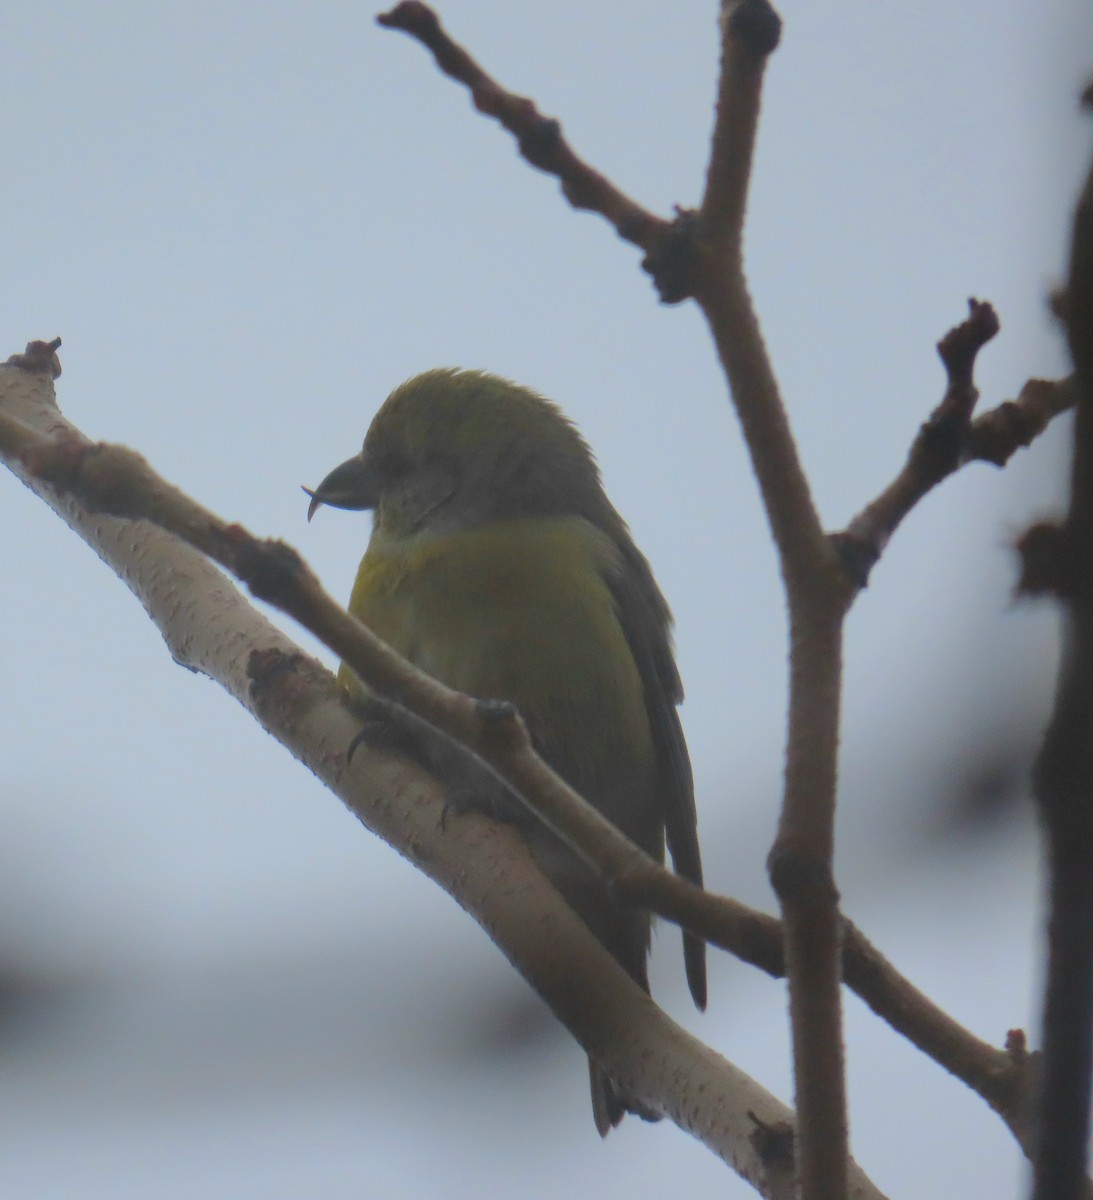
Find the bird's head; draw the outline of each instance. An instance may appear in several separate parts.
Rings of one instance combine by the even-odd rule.
[[[473,370],[435,369],[410,379],[391,394],[374,417],[360,453],[332,470],[310,495],[309,519],[321,504],[348,509],[375,509],[377,530],[396,538],[464,530],[494,521],[531,517],[581,515],[599,525],[609,521],[613,512],[603,492],[595,459],[578,430],[553,403],[525,388],[496,376]]]

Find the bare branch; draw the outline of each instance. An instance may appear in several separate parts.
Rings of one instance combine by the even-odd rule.
[[[850,594],[832,547],[823,534],[746,282],[742,254],[742,228],[766,62],[778,39],[779,21],[762,0],[724,0],[721,6],[722,68],[707,184],[700,219],[698,300],[711,331],[741,424],[781,562],[790,619],[790,678],[785,787],[778,831],[769,859],[769,874],[782,909],[790,1002],[798,1128],[796,1152],[802,1200],[828,1200],[846,1195],[848,1140],[840,990],[840,921],[833,869],[834,826],[841,677],[841,626]]]
[[[784,799],[776,837],[768,858],[768,873],[780,903],[783,922],[793,1039],[795,1094],[799,1126],[798,1169],[802,1182],[802,1200],[845,1195],[848,1154],[841,993],[841,921],[833,870],[834,822],[841,683],[841,610],[814,612],[791,595],[791,643],[789,721]]]
[[[998,322],[991,305],[971,299],[969,319],[949,331],[938,347],[950,379],[944,398],[920,429],[904,466],[896,478],[841,531],[831,535],[848,573],[859,587],[866,587],[870,573],[901,522],[932,489],[963,466],[978,460],[1003,468],[1018,449],[1029,446],[1056,417],[1074,407],[1076,392],[1072,376],[1058,380],[1029,379],[1016,398],[971,418],[979,394],[971,379],[975,355],[997,332]]]
[[[476,110],[499,121],[516,139],[520,153],[532,166],[558,178],[567,201],[576,209],[594,212],[609,220],[620,237],[647,252],[649,269],[665,302],[675,302],[689,295],[689,283],[678,265],[679,257],[687,255],[686,241],[673,221],[657,216],[639,205],[575,153],[563,136],[560,121],[543,115],[532,100],[507,91],[482,69],[471,55],[448,36],[434,10],[416,0],[403,0],[391,10],[376,17],[380,26],[408,33],[430,51],[442,71],[468,88]]]
[[[1019,449],[1026,448],[1043,433],[1055,418],[1074,407],[1076,397],[1073,376],[1058,380],[1029,379],[1023,386],[1016,400],[1006,401],[974,418],[968,431],[964,462],[981,461],[1002,468]]]
[[[766,62],[777,43],[781,23],[764,0],[724,0],[721,7],[722,68],[705,195],[697,223],[698,280],[696,298],[709,325],[742,428],[789,588],[800,578],[803,588],[834,566],[796,449],[783,402],[746,283],[742,257],[742,228]]]
[[[1033,1080],[1032,1062],[1024,1049],[1024,1035],[1019,1031],[1011,1031],[1003,1051],[976,1038],[901,975],[851,921],[844,924],[843,959],[844,981],[865,1003],[922,1051],[978,1093],[1004,1121],[1027,1156],[1032,1157],[1028,1104]]]
[[[1067,334],[1074,364],[1077,397],[1069,511],[1055,541],[1049,544],[1059,560],[1046,574],[1068,584],[1058,590],[1066,610],[1066,637],[1053,713],[1035,769],[1035,791],[1047,840],[1050,893],[1041,1083],[1037,1107],[1033,1200],[1076,1200],[1089,1194],[1086,1176],[1093,1072],[1093,731],[1093,166],[1076,207],[1065,307]],[[1038,543],[1041,555],[1048,548],[1041,537]]]
[[[716,114],[705,192],[698,216],[700,238],[710,247],[716,247],[719,254],[738,251],[742,240],[747,191],[749,186],[763,77],[767,60],[780,43],[782,21],[767,0],[751,0],[747,3],[723,4],[720,11],[722,56]]]
[[[365,749],[349,764],[346,751],[360,729],[330,673],[302,653],[248,604],[203,556],[153,524],[91,514],[84,503],[155,520],[237,566],[259,593],[278,596],[288,580],[303,581],[295,604],[337,605],[314,594],[310,575],[283,544],[255,541],[238,526],[224,523],[161,480],[130,450],[92,445],[55,410],[48,374],[0,366],[0,453],[124,579],[160,626],[176,659],[220,682],[351,807],[361,820],[439,883],[478,920],[589,1053],[595,1055],[632,1094],[694,1134],[766,1196],[789,1200],[795,1195],[793,1174],[770,1157],[769,1143],[756,1135],[757,1122],[768,1130],[792,1125],[793,1114],[753,1081],[675,1025],[623,971],[542,876],[514,830],[471,813],[442,829],[443,795],[416,767]],[[854,1196],[879,1200],[878,1190],[854,1167]],[[457,696],[453,708],[471,725],[482,719],[474,702]],[[338,654],[346,631],[333,619],[330,624]],[[79,500],[53,490],[71,485]],[[505,718],[505,739],[515,726]]]
[[[537,758],[519,715],[510,706],[480,703],[438,685],[387,649],[326,596],[295,550],[226,524],[162,481],[131,451],[89,443],[57,417],[47,439],[29,422],[0,412],[0,453],[18,456],[19,472],[76,496],[56,504],[111,563],[125,558],[108,521],[104,539],[87,524],[88,510],[156,522],[175,537],[142,529],[168,566],[184,538],[317,634],[376,691],[393,698],[472,750],[610,883],[621,902],[646,907],[777,975],[788,966],[799,1122],[728,1064],[675,1027],[617,967],[541,878],[512,834],[472,816],[438,837],[439,799],[412,769],[367,754],[368,799],[340,749],[357,731],[326,674],[277,634],[249,651],[242,693],[235,660],[229,673],[233,690],[363,817],[471,909],[575,1035],[634,1094],[701,1138],[768,1196],[794,1196],[793,1152],[803,1200],[877,1194],[848,1159],[839,975],[893,1025],[986,1098],[1029,1151],[1023,1103],[1031,1071],[1019,1038],[1003,1052],[975,1039],[906,982],[839,913],[833,858],[843,619],[901,520],[938,483],[973,458],[1002,465],[1080,395],[1072,503],[1066,525],[1037,527],[1024,540],[1026,586],[1055,591],[1070,605],[1071,644],[1037,778],[1052,853],[1053,901],[1037,1200],[1064,1200],[1086,1192],[1084,1157],[1093,1048],[1093,761],[1088,733],[1093,720],[1093,279],[1093,175],[1080,204],[1067,309],[1077,381],[1029,381],[1017,399],[975,419],[974,358],[998,328],[991,306],[971,301],[971,316],[938,345],[949,377],[945,398],[919,432],[901,474],[839,534],[824,536],[746,284],[742,254],[744,220],[766,60],[778,44],[781,22],[766,0],[721,0],[722,63],[714,134],[702,206],[667,219],[643,209],[572,151],[555,120],[498,84],[447,34],[426,4],[405,0],[377,21],[408,33],[430,50],[441,70],[469,88],[475,107],[513,134],[526,161],[558,178],[571,205],[604,215],[621,237],[646,251],[643,263],[668,303],[694,296],[707,319],[742,425],[782,565],[790,618],[790,691],[784,803],[769,865],[783,923],[689,885],[635,848]],[[48,383],[60,373],[56,341],[35,343],[0,369],[0,404],[7,370]],[[396,801],[409,786],[423,798],[415,817]],[[238,597],[201,557],[207,586]],[[127,578],[152,612],[155,588]],[[474,874],[484,845],[490,880]]]
[[[948,384],[944,397],[921,428],[910,449],[906,464],[892,483],[851,521],[845,530],[833,537],[849,572],[859,587],[865,587],[871,567],[877,562],[894,531],[910,511],[933,488],[956,470],[966,459],[972,424],[972,413],[979,394],[973,383],[974,362],[979,350],[998,333],[999,322],[990,304],[970,299],[968,320],[950,330],[938,344],[938,351],[947,372]]]

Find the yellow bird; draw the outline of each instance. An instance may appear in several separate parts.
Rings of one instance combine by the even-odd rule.
[[[437,368],[399,386],[376,413],[360,453],[334,469],[312,494],[309,518],[319,505],[374,511],[372,533],[350,597],[349,610],[400,653],[441,682],[478,698],[511,701],[525,719],[538,752],[563,778],[632,840],[660,862],[667,842],[676,871],[699,886],[702,880],[691,767],[677,709],[684,693],[673,655],[670,611],[642,554],[603,489],[595,458],[577,429],[552,402],[510,381],[478,371]],[[616,908],[600,879],[494,781],[471,777],[444,755],[430,764],[454,791],[475,793],[475,804],[518,825],[545,873],[610,953],[647,992],[648,915]],[[590,1060],[592,1101],[596,1126],[603,1136],[629,1111],[654,1120]],[[700,940],[684,933],[685,966],[692,997],[701,1009],[706,1003],[705,946]],[[343,666],[342,678],[352,687],[357,683]]]

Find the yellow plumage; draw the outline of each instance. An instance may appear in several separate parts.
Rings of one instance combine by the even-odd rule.
[[[403,655],[448,686],[484,699],[503,699],[514,703],[543,741],[575,763],[587,763],[575,787],[597,782],[599,763],[624,776],[647,768],[653,752],[648,715],[637,670],[604,575],[616,566],[617,553],[604,535],[578,517],[500,522],[466,532],[414,539],[399,547],[370,546],[361,563],[348,609]]]

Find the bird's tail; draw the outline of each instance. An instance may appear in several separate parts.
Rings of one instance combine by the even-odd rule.
[[[618,1125],[627,1112],[649,1122],[659,1121],[661,1116],[637,1102],[622,1095],[613,1080],[590,1058],[589,1063],[591,1098],[595,1124],[601,1137],[606,1137],[612,1128]]]

